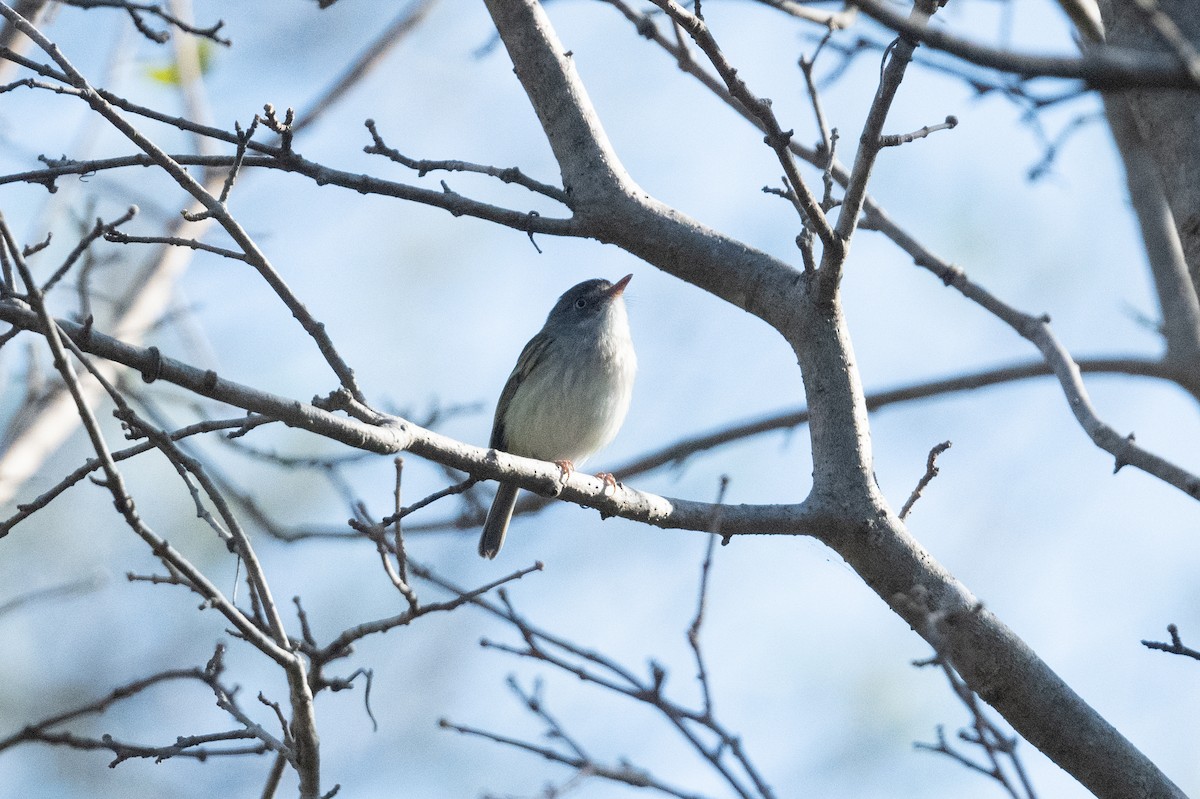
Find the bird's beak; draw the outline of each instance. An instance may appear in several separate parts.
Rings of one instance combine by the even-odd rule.
[[[605,293],[606,298],[611,300],[617,297],[621,296],[626,287],[634,275],[630,274],[624,277],[616,283],[608,290]]]

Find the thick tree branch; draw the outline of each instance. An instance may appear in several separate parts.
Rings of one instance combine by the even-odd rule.
[[[615,491],[601,479],[576,471],[564,480],[560,469],[553,464],[461,443],[400,418],[380,413],[371,414],[366,422],[342,416],[320,407],[275,395],[224,379],[211,370],[202,370],[162,355],[157,349],[133,346],[61,318],[57,326],[85,352],[128,366],[141,374],[178,385],[197,394],[268,417],[355,448],[382,454],[394,454],[407,451],[483,479],[503,479],[535,492],[599,510],[605,516],[619,516],[666,529],[708,530],[716,506],[710,503],[662,497],[620,485]],[[722,508],[724,534],[772,533],[817,534],[838,524],[838,520],[801,505],[741,505]],[[35,314],[11,303],[0,303],[0,320],[36,332],[41,330]]]
[[[727,444],[774,432],[793,429],[810,421],[811,414],[806,407],[796,407],[733,423],[712,432],[685,437],[665,446],[602,469],[624,480],[665,467],[681,467],[688,459]],[[1042,377],[1054,377],[1054,372],[1044,359],[990,368],[951,377],[934,379],[868,393],[865,398],[868,410],[873,412],[898,404],[929,399],[936,399],[961,392],[977,390]],[[1179,370],[1168,362],[1144,357],[1079,358],[1076,362],[1082,374],[1148,377],[1177,383],[1180,378]],[[472,508],[447,518],[410,524],[407,529],[416,532],[472,528],[482,525],[486,508]],[[533,495],[523,495],[515,509],[518,514],[536,512],[546,507],[552,500]]]
[[[1179,236],[1155,161],[1139,128],[1135,110],[1127,97],[1119,93],[1108,93],[1103,96],[1107,120],[1123,162],[1132,205],[1138,219],[1151,276],[1158,296],[1167,361],[1176,364],[1181,372],[1180,384],[1200,400],[1200,323],[1200,303],[1189,275]]]
[[[1188,69],[1175,55],[1150,51],[1132,50],[1106,45],[1090,48],[1080,57],[1020,54],[967,41],[934,27],[912,21],[880,0],[850,0],[856,7],[886,26],[931,48],[944,51],[967,62],[1024,77],[1050,77],[1082,80],[1091,88],[1106,89],[1141,87],[1168,88],[1195,88],[1196,84]]]
[[[1173,85],[1165,83],[1121,92],[1116,99],[1127,103],[1142,146],[1155,166],[1159,182],[1174,222],[1181,249],[1192,283],[1192,293],[1200,298],[1200,152],[1195,144],[1200,138],[1200,82],[1194,78],[1189,91],[1163,89]],[[1136,0],[1103,0],[1100,4],[1109,42],[1137,48],[1180,63],[1186,60],[1177,47],[1163,37],[1152,21],[1160,15],[1177,28],[1178,45],[1190,46],[1192,54],[1200,49],[1200,14],[1192,0],[1160,0],[1148,9]],[[1188,61],[1190,67],[1200,70],[1200,61]]]
[[[795,268],[701,224],[650,196],[629,176],[615,154],[565,47],[559,42],[540,4],[527,0],[487,0],[487,5],[557,160],[580,233],[617,246],[767,321],[778,330],[795,332],[797,297],[804,291],[805,279]],[[718,271],[706,267],[713,260],[724,264]]]

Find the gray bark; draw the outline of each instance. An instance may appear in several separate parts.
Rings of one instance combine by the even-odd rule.
[[[1134,125],[1156,167],[1159,180],[1172,216],[1192,285],[1193,293],[1200,297],[1200,88],[1190,89],[1134,89],[1119,93],[1128,104]],[[1200,47],[1200,4],[1194,0],[1161,0],[1155,5],[1177,29],[1186,43],[1170,42],[1152,25],[1150,15],[1134,0],[1103,0],[1100,5],[1109,44],[1147,52],[1170,53],[1184,60],[1188,44],[1194,54]],[[1200,64],[1192,63],[1193,72],[1200,69]]]

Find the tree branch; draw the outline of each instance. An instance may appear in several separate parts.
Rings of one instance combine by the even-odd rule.
[[[939,29],[908,19],[880,0],[849,0],[852,4],[887,27],[934,49],[941,50],[973,64],[1015,74],[1024,77],[1051,77],[1082,80],[1093,89],[1110,89],[1140,87],[1169,88],[1193,88],[1197,85],[1185,65],[1175,56],[1170,54],[1131,50],[1105,45],[1090,48],[1080,57],[1029,55],[989,47],[958,38]]]
[[[201,370],[162,355],[156,348],[135,347],[61,318],[56,325],[85,352],[129,366],[142,374],[180,386],[194,393],[235,406],[362,450],[388,455],[407,451],[483,479],[505,480],[537,493],[598,509],[605,516],[619,516],[666,529],[708,530],[715,507],[710,503],[663,497],[619,485],[615,491],[601,479],[576,471],[565,479],[556,465],[461,443],[401,418],[376,413],[366,422],[340,416],[324,408],[275,395],[220,378],[212,370]],[[838,518],[804,505],[741,505],[724,508],[723,532],[727,534],[768,533],[817,534],[838,524]],[[41,329],[34,313],[10,303],[0,302],[0,320],[37,332]]]

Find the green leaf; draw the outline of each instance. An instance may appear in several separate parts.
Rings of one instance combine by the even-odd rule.
[[[167,64],[159,66],[150,66],[145,69],[145,75],[152,81],[166,85],[177,86],[180,82],[180,73],[177,61],[173,60]],[[212,66],[213,44],[210,40],[200,39],[197,44],[197,54],[201,75],[207,74]]]

